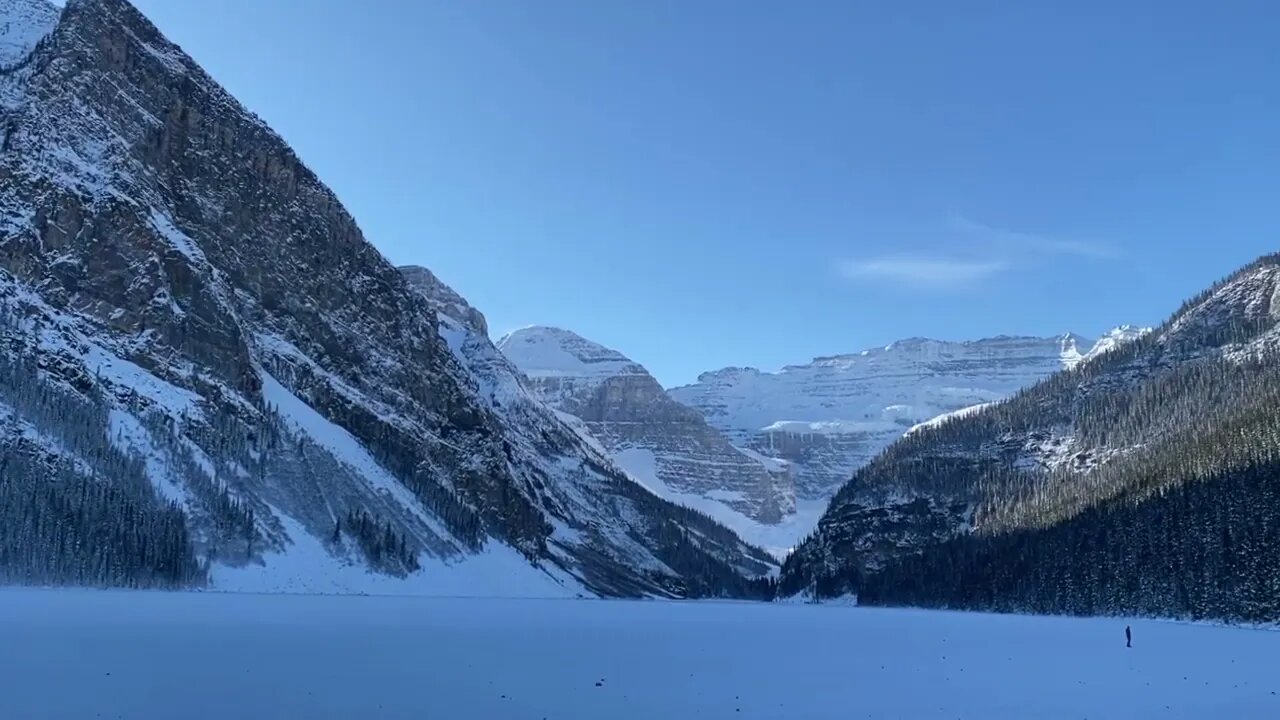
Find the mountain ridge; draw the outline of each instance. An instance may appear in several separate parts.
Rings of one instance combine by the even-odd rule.
[[[789,365],[773,373],[750,368],[726,368],[701,374],[697,383],[669,389],[671,397],[701,411],[708,421],[738,445],[794,464],[800,497],[825,499],[854,471],[909,428],[947,413],[999,400],[1054,371],[1086,361],[1144,333],[1145,329],[1122,325],[1094,341],[1072,333],[1041,337],[1004,335],[968,341],[942,341],[925,338],[908,338],[857,352],[818,357],[804,365]]]
[[[536,405],[507,410],[485,395],[482,368],[441,334],[441,314],[368,242],[338,199],[281,139],[124,0],[70,0],[53,28],[19,62],[0,70],[0,318],[0,341],[14,359],[0,401],[14,420],[0,434],[8,455],[24,459],[15,486],[53,494],[32,512],[45,513],[65,502],[103,516],[102,531],[130,516],[164,554],[137,559],[121,546],[85,542],[87,529],[18,517],[12,548],[82,554],[33,565],[15,556],[0,574],[17,581],[305,590],[308,582],[350,592],[389,585],[416,592],[456,592],[448,577],[492,581],[502,592],[644,596],[741,595],[763,592],[749,577],[767,572],[772,560],[711,521],[646,493],[605,461],[555,413]],[[76,424],[41,408],[78,407]],[[5,0],[0,10],[11,11],[30,0]]]
[[[524,375],[533,391],[549,405],[580,420],[619,464],[641,483],[668,498],[699,509],[729,524],[751,541],[760,538],[759,525],[776,525],[795,510],[788,466],[739,450],[704,422],[699,412],[671,400],[658,382],[642,366],[618,352],[560,328],[533,326],[506,335],[497,346]]]
[[[1260,621],[1280,617],[1272,586],[1277,568],[1273,553],[1263,552],[1274,542],[1280,507],[1270,484],[1280,452],[1274,409],[1279,403],[1280,349],[1280,255],[1263,256],[1187,301],[1156,329],[1093,360],[1055,374],[1003,402],[920,430],[894,444],[840,488],[815,532],[784,565],[782,593],[857,594],[865,602],[1028,612],[1137,614]]]

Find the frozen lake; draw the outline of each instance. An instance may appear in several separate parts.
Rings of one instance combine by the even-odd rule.
[[[0,592],[0,718],[381,718],[519,720],[818,718],[1280,718],[1280,632],[1133,621],[1134,648],[1124,648],[1124,620],[1070,619],[764,604],[462,599],[10,590]]]

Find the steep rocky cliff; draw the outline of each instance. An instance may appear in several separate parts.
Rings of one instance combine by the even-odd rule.
[[[532,327],[514,332],[498,341],[499,348],[525,374],[532,389],[551,406],[580,420],[617,462],[639,480],[663,496],[703,509],[728,523],[753,540],[757,525],[777,525],[796,510],[789,466],[734,447],[720,432],[708,425],[698,412],[671,399],[657,381],[641,366],[617,352],[560,328]],[[713,506],[722,505],[738,518]]]
[[[710,424],[724,432],[734,443],[789,462],[794,469],[799,497],[825,500],[859,468],[912,427],[943,414],[1002,399],[1048,375],[1142,334],[1142,329],[1123,326],[1094,341],[1071,333],[1058,337],[998,337],[962,343],[913,338],[856,353],[819,358],[807,364],[784,367],[780,372],[764,372],[751,368],[728,368],[702,374],[695,384],[669,390],[673,398],[702,412]]]
[[[628,595],[744,594],[753,590],[741,575],[765,571],[767,559],[723,528],[654,497],[625,478],[554,414],[534,404],[509,408],[487,390],[485,362],[451,345],[449,324],[438,325],[437,312],[466,306],[456,295],[433,308],[365,239],[344,207],[278,136],[239,104],[124,0],[70,0],[60,15],[40,0],[0,0],[0,334],[10,367],[0,398],[7,416],[6,457],[22,459],[23,479],[82,500],[126,504],[167,533],[174,557],[147,567],[129,584],[213,584],[221,586],[359,589],[372,575],[430,592],[445,576],[487,571],[506,592],[593,592]],[[75,559],[76,575],[42,578],[13,565],[4,574],[20,579],[115,583],[109,568],[119,557]],[[35,522],[23,542],[66,549],[68,539]],[[479,315],[460,314],[477,331],[466,336],[478,357],[490,351]],[[122,500],[94,488],[128,488]],[[50,408],[79,408],[73,422]]]

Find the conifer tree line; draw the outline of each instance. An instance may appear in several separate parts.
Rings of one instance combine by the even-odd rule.
[[[0,580],[12,583],[174,588],[204,584],[207,570],[196,557],[180,507],[157,496],[138,458],[122,452],[110,442],[108,410],[89,382],[82,382],[83,393],[43,377],[34,356],[0,346]],[[17,318],[7,311],[0,314],[0,331],[17,329]]]
[[[700,542],[698,533],[679,521],[662,521],[654,531],[659,543],[657,557],[682,578],[677,586],[668,587],[678,596],[689,598],[703,598],[722,597],[764,600],[771,599],[775,593],[774,581],[769,577],[748,577],[739,569],[709,550],[709,546]]]
[[[783,570],[782,592],[814,591],[823,596],[856,593],[860,602],[1009,611],[1097,614],[1126,613],[1260,622],[1280,620],[1280,352],[1258,337],[1277,328],[1272,312],[1229,312],[1200,306],[1224,285],[1256,269],[1280,266],[1280,256],[1267,256],[1193,299],[1158,330],[1073,370],[1062,372],[998,405],[907,436],[863,469],[838,493],[828,515]],[[890,555],[884,563],[867,563],[846,534],[871,497],[887,498],[905,490],[973,507],[971,530],[912,554]],[[1059,434],[1067,449],[1057,465],[1045,470],[1019,461],[1028,440],[1051,447]]]
[[[206,569],[194,555],[180,507],[139,497],[117,486],[85,477],[65,463],[54,463],[11,446],[0,449],[0,570],[0,580],[7,583],[176,588],[200,585],[206,581]]]
[[[403,575],[420,569],[417,553],[413,546],[406,541],[404,535],[397,533],[389,522],[380,522],[363,509],[353,509],[335,525],[333,540],[340,543],[343,534],[353,538],[371,564],[385,571],[395,574]]]
[[[262,498],[306,503],[289,484],[298,480],[315,487],[315,472],[336,483],[330,514],[378,570],[398,575],[417,570],[422,543],[402,532],[369,503],[380,504],[353,474],[310,440],[289,430],[278,410],[260,398],[256,407],[229,406],[194,417],[173,417],[126,387],[109,399],[102,394],[112,383],[74,361],[36,355],[22,339],[38,329],[6,307],[0,307],[0,476],[1,520],[0,582],[147,587],[185,587],[206,584],[211,564],[260,562],[264,551],[285,549],[286,536],[259,523],[273,514]],[[481,548],[487,535],[477,513],[437,480],[425,463],[417,463],[406,483],[452,534],[473,550]],[[181,503],[160,496],[146,463],[151,462],[182,497]],[[309,521],[310,530],[324,537],[325,527]],[[318,509],[292,506],[307,516]]]
[[[198,418],[174,417],[155,408],[128,388],[110,400],[101,395],[107,384],[70,363],[54,373],[44,373],[35,355],[9,339],[22,330],[15,315],[0,309],[0,544],[0,582],[173,588],[205,585],[212,562],[257,562],[265,550],[284,548],[259,527],[257,517],[272,515],[260,495],[283,492],[299,471],[343,476],[350,486],[351,473],[305,438],[291,436],[277,410],[264,403],[250,411],[213,413]],[[361,496],[342,495],[335,512],[375,568],[398,575],[417,570],[420,544],[361,506]],[[159,495],[141,450],[183,497],[182,504]]]
[[[881,571],[868,574],[858,582],[860,603],[1017,612],[1094,615],[1114,614],[1272,623],[1280,618],[1280,461],[1273,460],[1187,482],[1139,503],[1120,497],[1090,508],[1064,522],[1051,527],[958,538],[916,556],[902,558]]]
[[[255,518],[254,503],[247,500],[245,495],[234,491],[226,480],[234,474],[226,471],[218,472],[217,465],[225,462],[224,458],[236,458],[251,468],[261,469],[266,450],[254,456],[244,451],[246,446],[234,442],[243,432],[242,426],[220,417],[207,424],[182,421],[182,430],[220,449],[219,461],[206,457],[200,445],[185,439],[175,430],[170,416],[135,405],[130,411],[141,418],[148,435],[148,442],[158,450],[168,470],[190,500],[187,509],[193,516],[190,521],[198,527],[206,564],[221,560],[248,560],[263,549]],[[202,456],[206,466],[194,459],[197,455]]]

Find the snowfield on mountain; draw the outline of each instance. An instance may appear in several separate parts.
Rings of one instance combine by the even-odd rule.
[[[700,411],[711,426],[723,432],[735,445],[790,462],[798,498],[826,500],[856,471],[912,427],[949,412],[1001,400],[1055,372],[1071,368],[1143,335],[1148,329],[1124,325],[1093,340],[1070,332],[1058,337],[1001,336],[968,341],[909,338],[856,352],[817,358],[805,364],[787,366],[774,373],[751,368],[726,368],[701,374],[695,383],[669,390],[673,398]]]
[[[658,718],[717,720],[984,719],[1274,718],[1280,716],[1280,680],[1274,671],[1280,632],[1163,622],[990,615],[827,606],[710,602],[454,599],[131,592],[8,590],[0,593],[0,632],[7,646],[0,658],[0,718],[95,718],[223,720],[234,717],[492,720],[654,720]],[[1124,647],[1125,624],[1133,626],[1134,647]]]

